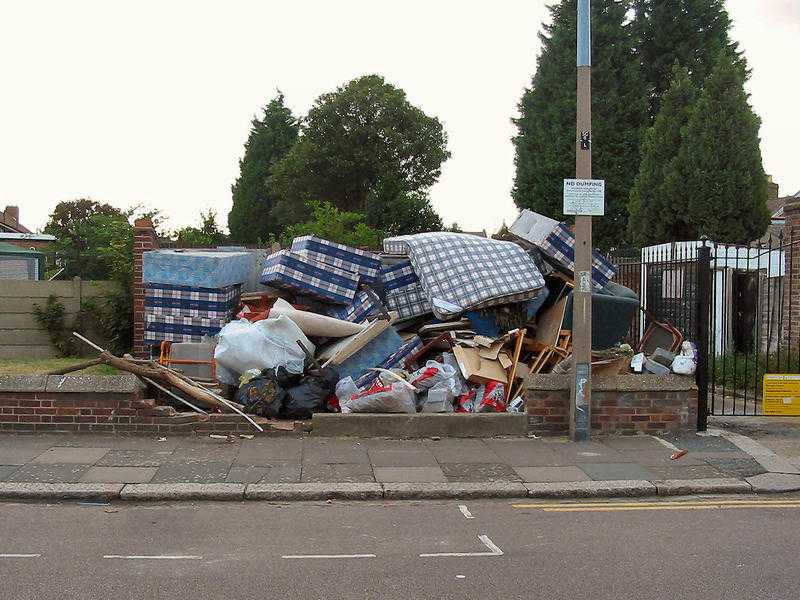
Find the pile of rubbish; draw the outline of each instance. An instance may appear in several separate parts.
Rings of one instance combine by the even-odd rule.
[[[296,237],[291,246],[268,255],[260,267],[260,291],[240,293],[253,267],[243,252],[157,251],[144,254],[146,341],[161,346],[161,362],[189,370],[210,363],[213,379],[234,389],[232,399],[248,413],[272,419],[308,419],[314,412],[463,413],[523,411],[522,382],[529,374],[570,371],[572,358],[572,291],[574,287],[574,238],[569,226],[525,210],[501,240],[471,234],[436,232],[386,238],[379,254],[311,236]],[[644,354],[636,354],[626,343],[631,323],[639,310],[639,298],[631,290],[612,281],[616,269],[606,257],[594,252],[591,283],[594,309],[592,346],[594,373],[655,372],[661,367],[679,372],[688,369],[682,335],[676,347],[672,327],[652,320]]]

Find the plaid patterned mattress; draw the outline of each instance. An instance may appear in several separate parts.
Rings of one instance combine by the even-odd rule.
[[[356,294],[361,276],[353,272],[320,262],[308,256],[301,255],[288,250],[281,250],[267,257],[261,279],[261,284],[289,290],[327,302],[347,305],[351,304]]]
[[[559,223],[547,237],[538,245],[545,257],[570,273],[574,273],[574,249],[575,237],[567,224]],[[599,290],[616,274],[616,268],[609,260],[598,252],[593,251],[592,268],[592,278],[594,287]]]
[[[369,316],[381,311],[383,307],[376,295],[368,293],[367,291],[361,290],[356,295],[352,303],[345,307],[332,307],[325,312],[328,316],[356,323],[363,323]]]
[[[165,340],[181,342],[199,342],[203,336],[215,336],[230,319],[226,318],[209,318],[155,314],[145,308],[145,343],[153,345]]]
[[[297,254],[308,257],[318,262],[360,274],[363,283],[372,283],[377,279],[381,265],[379,257],[373,253],[333,242],[309,235],[300,237],[294,239],[290,250]]]
[[[381,271],[381,279],[386,296],[386,304],[389,309],[398,313],[398,320],[401,321],[431,313],[432,307],[426,296],[412,265],[410,259],[391,266],[384,266]]]
[[[235,310],[239,303],[241,285],[235,285],[220,289],[204,288],[197,288],[166,284],[152,284],[146,284],[145,295],[145,307],[158,308],[163,309],[162,314],[168,314],[201,317],[218,317],[225,313]],[[166,309],[175,309],[170,312]]]
[[[432,232],[384,239],[384,251],[408,255],[425,297],[429,301],[436,316],[441,319],[450,319],[469,309],[523,301],[535,296],[544,285],[544,279],[530,256],[519,246],[513,243],[464,234],[444,232]]]

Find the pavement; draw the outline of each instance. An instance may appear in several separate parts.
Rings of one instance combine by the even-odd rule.
[[[527,598],[617,600],[713,600],[727,598],[794,600],[797,596],[800,498],[783,495],[766,498],[733,496],[612,502],[506,500],[298,503],[121,503],[3,504],[0,522],[0,598],[18,600],[80,598],[87,600],[164,598],[195,600],[223,598],[330,599],[486,598],[523,599]]]
[[[717,430],[708,435],[604,437],[580,445],[561,438],[512,438],[403,440],[376,438],[270,437],[217,439],[208,437],[149,438],[76,434],[0,435],[0,498],[56,499],[61,498],[123,498],[133,500],[198,499],[311,500],[329,498],[369,499],[383,498],[518,497],[565,497],[675,495],[689,493],[732,493],[800,490],[800,463],[796,456],[786,459],[751,438],[736,432]],[[675,461],[670,456],[680,448],[689,452]]]

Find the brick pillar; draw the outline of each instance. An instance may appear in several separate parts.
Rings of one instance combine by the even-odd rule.
[[[134,224],[133,273],[132,291],[133,295],[133,356],[138,357],[147,357],[148,351],[144,344],[144,330],[145,326],[144,309],[144,299],[145,293],[143,279],[143,252],[159,248],[158,238],[151,220],[147,219],[137,219]]]
[[[800,347],[800,249],[794,243],[800,243],[800,202],[792,202],[784,206],[785,224],[783,235],[785,274],[783,282],[783,303],[781,324],[783,332],[783,338],[788,348],[796,350]]]

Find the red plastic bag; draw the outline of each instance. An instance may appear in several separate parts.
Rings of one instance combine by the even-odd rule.
[[[490,412],[506,412],[505,395],[505,385],[497,381],[490,381],[478,388],[477,399],[477,408],[475,412],[489,413]]]

